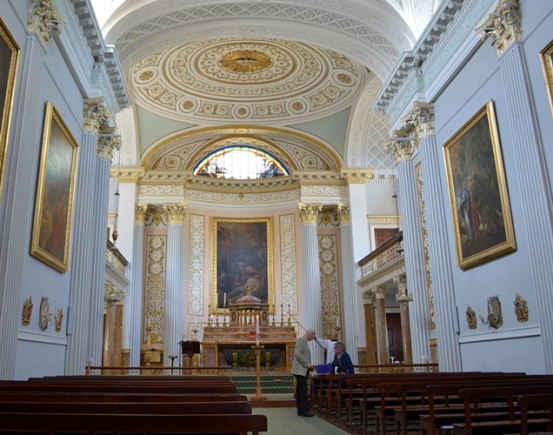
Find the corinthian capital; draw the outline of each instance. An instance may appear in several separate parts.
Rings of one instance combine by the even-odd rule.
[[[27,22],[27,27],[29,31],[37,34],[45,45],[46,45],[54,34],[59,34],[63,29],[65,22],[54,5],[54,0],[33,0],[32,5]]]
[[[522,37],[521,18],[519,0],[500,0],[498,5],[493,13],[489,15],[488,19],[475,29],[478,33],[483,42],[490,38],[491,40],[491,45],[496,48],[499,57],[516,41],[520,41]]]
[[[180,225],[184,224],[184,221],[186,213],[187,205],[183,203],[175,204],[163,204],[162,206],[165,213],[167,217],[168,223],[170,225]]]
[[[299,203],[299,207],[302,224],[310,224],[317,225],[317,220],[318,214],[322,209],[322,204],[313,204]]]
[[[337,207],[337,212],[340,219],[340,224],[342,225],[346,225],[350,223],[350,206],[347,204],[338,204]]]
[[[119,135],[110,136],[100,137],[98,141],[97,152],[98,157],[105,160],[112,161],[113,157],[115,151],[120,149],[121,145],[121,139]]]
[[[435,134],[434,127],[434,106],[433,104],[421,101],[415,101],[413,108],[411,112],[412,116],[412,120],[414,125],[416,138],[419,139],[434,135]]]
[[[148,215],[148,204],[142,203],[138,203],[136,204],[135,205],[135,224],[142,225],[144,225],[146,219]]]
[[[97,97],[93,98],[84,99],[83,108],[83,127],[84,131],[96,134],[99,134],[106,131],[110,133],[113,131],[113,116],[108,108],[104,97]]]
[[[393,158],[396,163],[406,162],[411,160],[416,150],[415,141],[414,137],[407,137],[403,134],[403,130],[400,131],[396,130],[393,137],[389,139],[389,140],[386,146],[389,152],[391,152]]]

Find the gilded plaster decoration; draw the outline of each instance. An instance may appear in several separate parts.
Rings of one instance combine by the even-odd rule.
[[[227,193],[220,191],[208,191],[193,189],[187,189],[185,193],[185,199],[188,201],[199,201],[212,203],[251,204],[276,203],[278,202],[300,200],[300,195],[299,190],[267,191],[265,192],[255,192],[249,193],[246,187],[243,192]]]
[[[125,269],[126,269],[125,265],[121,262],[119,258],[110,248],[106,248],[106,263],[110,265],[113,269],[117,271],[123,276],[125,276]]]
[[[164,211],[162,207],[156,206],[151,206],[145,220],[144,225],[146,227],[166,227],[169,225],[168,218],[168,214]]]
[[[147,217],[148,213],[148,204],[142,203],[139,203],[135,204],[135,224],[140,225],[144,225],[146,217]]]
[[[30,297],[25,300],[23,307],[22,314],[22,325],[27,327],[30,323],[33,307],[32,297],[28,296]]]
[[[341,158],[331,146],[314,137],[282,128],[256,127],[244,128],[209,128],[198,131],[185,131],[166,139],[147,153],[143,159],[146,170],[151,171],[192,171],[196,165],[211,153],[225,146],[240,145],[247,145],[267,151],[275,156],[291,171],[332,171],[339,170],[341,166]]]
[[[385,287],[378,286],[374,288],[374,295],[376,299],[385,299],[387,291],[387,288]]]
[[[301,186],[301,197],[310,196],[322,196],[329,197],[327,196],[348,197],[348,190],[346,186],[324,186],[316,185],[312,186]]]
[[[428,240],[428,231],[427,227],[425,206],[426,206],[424,199],[424,185],[423,172],[421,163],[418,163],[415,167],[415,174],[417,194],[419,205],[424,254],[424,267],[425,271],[427,295],[430,319],[430,329],[436,329],[435,316],[435,309],[433,295],[433,288],[431,275],[430,258],[430,252]]]
[[[522,41],[521,17],[519,0],[500,0],[494,12],[490,14],[487,20],[475,29],[484,43],[490,37],[491,45],[496,48],[499,57],[516,41]]]
[[[175,119],[189,121],[201,119],[206,122],[234,122],[240,120],[247,122],[281,123],[300,122],[325,113],[329,114],[353,104],[368,78],[368,72],[363,66],[341,54],[292,41],[264,39],[222,39],[195,42],[152,54],[133,66],[130,71],[130,90],[140,104],[153,111]]]
[[[107,132],[111,133],[110,129],[113,129],[113,116],[108,107],[104,97],[94,97],[92,98],[88,98],[83,101],[83,130],[95,134],[105,133]]]
[[[347,204],[338,204],[336,210],[340,220],[340,225],[349,225],[350,223],[350,206]]]
[[[166,284],[167,239],[166,235],[151,235],[146,237],[145,282],[143,331],[144,343],[150,332],[152,343],[163,343],[164,317],[164,307]]]
[[[477,329],[477,320],[475,311],[469,306],[467,306],[466,315],[467,327],[468,325],[469,330],[472,330]]]
[[[27,31],[36,33],[40,38],[44,45],[47,44],[54,34],[59,34],[62,32],[65,25],[65,21],[54,4],[54,0],[33,0],[31,8],[29,12],[29,17],[27,21]]]
[[[418,141],[424,138],[435,135],[434,124],[434,106],[432,103],[428,103],[421,101],[415,101],[411,113],[411,118],[414,125],[415,132],[415,136]]]
[[[413,301],[413,295],[408,293],[406,277],[403,275],[398,277],[393,280],[397,285],[397,289],[396,300],[400,305],[400,309],[403,310],[409,309],[408,308],[409,303]]]
[[[392,137],[388,140],[387,147],[392,155],[396,163],[405,162],[411,161],[415,152],[416,152],[418,148],[414,137],[411,136],[412,132],[403,130],[395,130]]]
[[[343,169],[342,174],[346,179],[348,184],[365,184],[374,177],[374,170],[367,169],[363,170],[355,169]]]
[[[187,204],[182,203],[180,204],[162,204],[162,208],[167,217],[168,225],[183,225],[186,214]]]
[[[363,304],[368,304],[372,305],[375,298],[375,294],[373,289],[369,290],[367,290],[362,292],[361,296]]]
[[[324,207],[322,211],[319,215],[318,222],[318,226],[323,227],[329,227],[327,226],[336,227],[340,227],[340,218],[336,208],[330,209]]]
[[[487,303],[487,309],[488,313],[486,317],[482,315],[479,316],[481,321],[484,325],[488,325],[495,329],[499,329],[503,324],[503,317],[502,312],[501,303],[498,296],[493,296],[488,298]]]
[[[48,328],[48,324],[51,320],[51,315],[50,310],[49,299],[46,297],[42,297],[39,310],[39,317],[38,321],[39,327],[43,332]]]
[[[63,308],[58,308],[58,309],[54,315],[53,314],[54,320],[54,328],[56,332],[60,332],[62,328],[62,323],[64,314],[63,313]]]
[[[322,211],[322,204],[313,204],[299,203],[298,205],[300,212],[300,216],[302,224],[305,225],[309,224],[316,225],[319,212]]]
[[[320,279],[323,325],[323,334],[328,337],[332,332],[336,331],[340,324],[340,314],[341,310],[340,305],[339,272],[338,245],[338,237],[335,235],[320,235],[318,239]]]
[[[279,216],[280,241],[281,267],[281,277],[282,281],[281,288],[281,315],[283,306],[290,308],[290,314],[298,314],[297,275],[296,238],[295,215],[289,214]],[[279,301],[275,299],[275,306]]]
[[[527,303],[528,302],[517,293],[514,303],[514,309],[517,320],[520,323],[526,323],[529,319],[529,313]]]
[[[203,294],[205,269],[204,271],[205,229],[205,216],[202,215],[190,214],[189,233],[189,315],[198,316],[202,316],[204,299]]]
[[[184,196],[184,186],[180,185],[137,185],[137,196],[156,196],[160,197],[167,196]]]
[[[110,170],[110,176],[115,179],[120,183],[136,183],[144,177],[144,169],[137,167],[112,167]],[[124,152],[121,149],[120,152]]]

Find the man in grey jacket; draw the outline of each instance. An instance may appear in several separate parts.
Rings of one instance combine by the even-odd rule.
[[[311,329],[308,329],[305,334],[297,340],[295,347],[293,364],[292,365],[292,373],[295,377],[296,381],[296,403],[298,416],[309,417],[315,416],[309,411],[307,379],[308,373],[315,367],[311,362],[311,355],[308,343],[316,338],[315,330]]]

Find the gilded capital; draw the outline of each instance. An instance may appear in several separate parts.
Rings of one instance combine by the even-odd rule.
[[[318,214],[322,209],[322,204],[311,204],[299,203],[299,207],[302,224],[310,224],[317,225],[317,220]]]
[[[104,97],[86,98],[83,103],[83,130],[95,134],[99,134],[108,130],[108,133],[112,131],[113,116],[106,105],[106,101]]]
[[[397,302],[403,305],[407,304],[413,300],[412,295],[408,294],[407,287],[406,277],[404,275],[393,279],[393,281],[397,284],[398,290],[396,297]]]
[[[492,46],[496,48],[498,56],[500,56],[516,41],[520,41],[522,38],[521,17],[519,0],[500,0],[498,5],[493,13],[489,15],[488,19],[475,29],[483,42],[490,38]]]
[[[416,150],[415,141],[413,137],[404,137],[396,130],[393,137],[389,139],[388,144],[387,142],[386,147],[392,155],[393,158],[396,163],[406,162],[411,160]]]
[[[171,203],[169,204],[163,204],[162,206],[165,213],[167,217],[168,225],[183,225],[186,213],[187,205],[183,203]]]
[[[415,130],[415,137],[419,140],[435,134],[434,125],[434,104],[428,103],[421,101],[415,101],[411,112],[412,114],[412,118]]]
[[[386,293],[387,293],[387,289],[388,288],[379,286],[374,289],[374,294],[376,299],[385,299]]]
[[[350,222],[350,206],[347,204],[338,204],[336,209],[340,220],[340,224],[343,225],[348,225]]]
[[[33,0],[32,5],[27,22],[27,27],[28,31],[36,33],[45,45],[47,44],[54,34],[60,34],[62,31],[65,24],[65,21],[56,8],[54,4],[54,0]]]
[[[148,215],[148,204],[142,203],[138,203],[136,204],[135,205],[135,224],[142,225],[144,225],[146,219]]]
[[[365,304],[372,304],[374,299],[374,292],[371,290],[367,290],[362,293],[362,302]]]

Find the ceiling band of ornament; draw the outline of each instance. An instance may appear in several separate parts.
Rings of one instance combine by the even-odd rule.
[[[178,120],[200,119],[206,122],[233,122],[237,119],[249,122],[280,123],[301,122],[317,116],[329,115],[353,104],[367,81],[369,73],[363,66],[334,51],[316,48],[292,41],[266,40],[210,40],[193,43],[153,54],[134,65],[130,70],[131,92],[139,103],[150,111]]]

